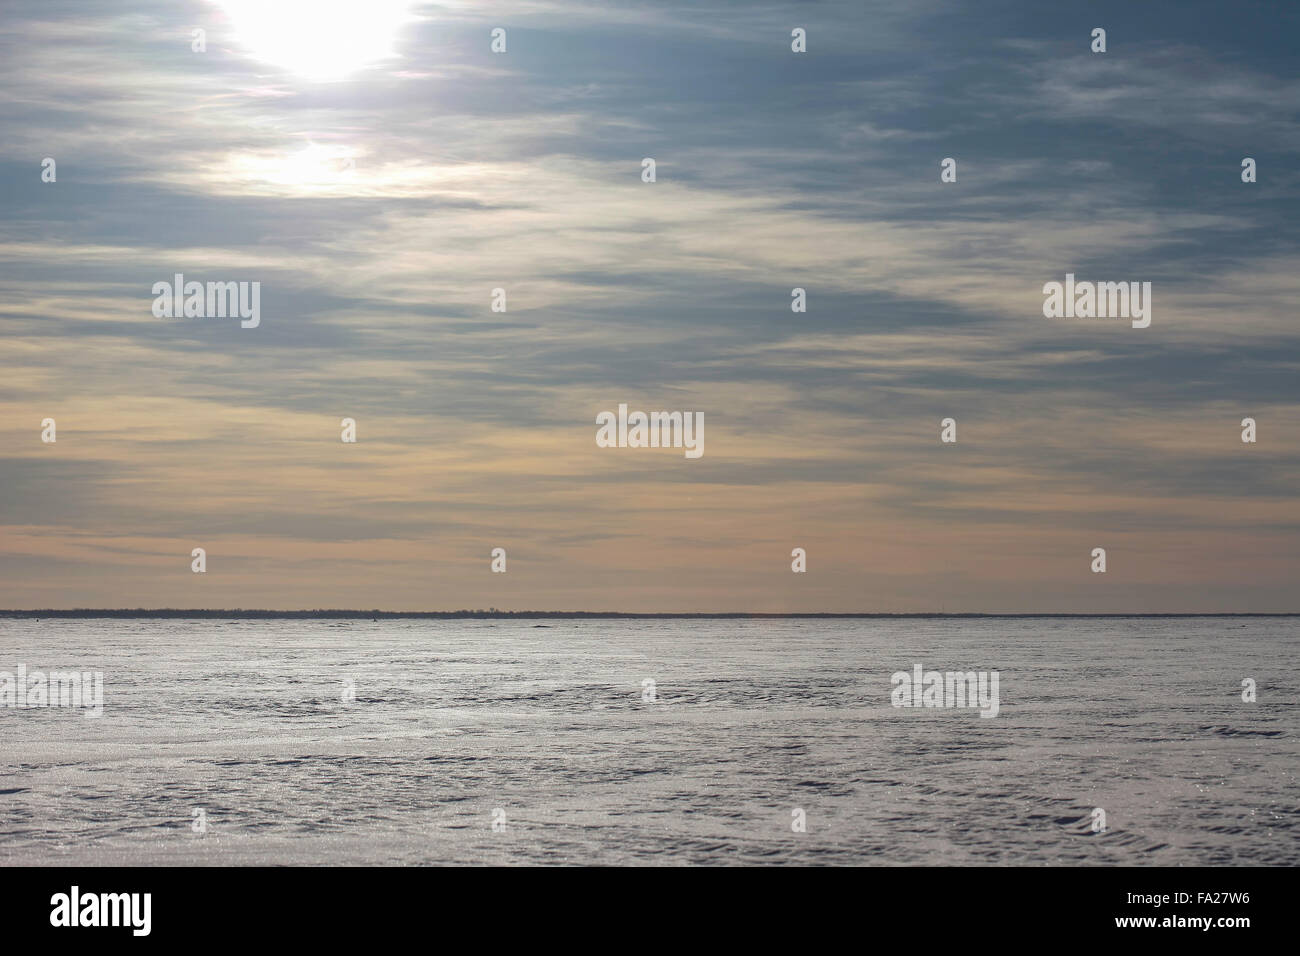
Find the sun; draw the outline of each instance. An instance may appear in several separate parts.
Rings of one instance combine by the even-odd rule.
[[[368,65],[395,55],[394,44],[400,27],[412,19],[409,12],[412,0],[216,0],[229,16],[236,41],[256,59],[279,66],[309,80],[323,81],[340,79]]]

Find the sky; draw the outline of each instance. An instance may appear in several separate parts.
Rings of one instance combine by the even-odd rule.
[[[1270,3],[640,2],[407,3],[6,0],[0,41],[0,606],[903,612],[1300,612],[1297,194],[1300,7]],[[619,407],[702,413],[705,451],[597,446],[596,415]],[[153,286],[179,273],[188,280],[260,282],[260,320],[156,317]],[[1151,282],[1152,321],[1044,317],[1044,285],[1080,280]],[[342,442],[341,419],[355,419],[357,442]],[[492,549],[506,550],[507,573],[492,572]],[[941,442],[942,419],[956,420],[956,442]],[[1244,417],[1256,420],[1256,442],[1241,441]],[[1257,182],[1242,182],[1244,157],[1255,159]],[[791,311],[793,288],[805,289],[806,312]]]

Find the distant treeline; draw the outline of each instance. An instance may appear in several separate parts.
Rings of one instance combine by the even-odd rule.
[[[1120,618],[1279,617],[1300,616],[1295,612],[1271,613],[1139,614],[1021,613],[824,613],[674,612],[650,613],[602,611],[512,611],[489,609],[442,611],[400,611],[344,609],[285,610],[263,609],[111,609],[79,608],[74,609],[0,609],[0,617],[71,618],[286,619],[506,619],[528,618],[561,619],[827,619],[981,618]]]

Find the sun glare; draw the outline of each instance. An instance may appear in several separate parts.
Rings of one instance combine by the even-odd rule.
[[[217,0],[230,19],[236,41],[256,59],[282,67],[305,78],[318,81],[339,79],[361,68],[394,55],[394,43],[400,27],[410,20],[410,0]]]

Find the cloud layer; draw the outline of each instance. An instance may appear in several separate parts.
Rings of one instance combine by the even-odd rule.
[[[7,606],[193,606],[815,611],[1292,611],[1300,554],[1296,197],[1295,12],[1189,4],[984,5],[926,2],[793,4],[525,3],[500,12],[465,3],[394,5],[391,53],[326,81],[272,60],[236,4],[13,2],[0,32],[0,604]],[[594,416],[619,404],[705,413],[706,454],[596,447]],[[1083,279],[1152,281],[1154,323],[1044,318],[1042,286],[1071,272]],[[261,281],[263,322],[153,318],[151,285],[180,271],[190,279]],[[328,4],[314,4],[297,41],[329,42]],[[1108,549],[1108,573],[1089,573],[1091,548]],[[491,548],[507,548],[509,573],[489,572]],[[939,421],[957,418],[958,443],[939,443]],[[339,442],[341,418],[358,421],[358,444]],[[190,573],[191,548],[208,550],[208,573]],[[1108,29],[1107,53],[1089,52],[1093,26]],[[790,573],[793,547],[807,549],[809,573]],[[807,29],[808,53],[790,52],[791,28]],[[1244,416],[1258,420],[1259,443],[1240,442]],[[942,158],[957,159],[957,183],[940,183]],[[1244,156],[1257,159],[1259,182],[1241,183]],[[807,290],[808,312],[791,313],[791,288]],[[492,28],[507,29],[507,53],[490,52]],[[40,442],[45,417],[57,419],[58,443]],[[656,158],[657,182],[641,182],[642,158]],[[42,158],[57,160],[57,182],[41,182]],[[507,289],[508,312],[489,309],[495,287]]]

